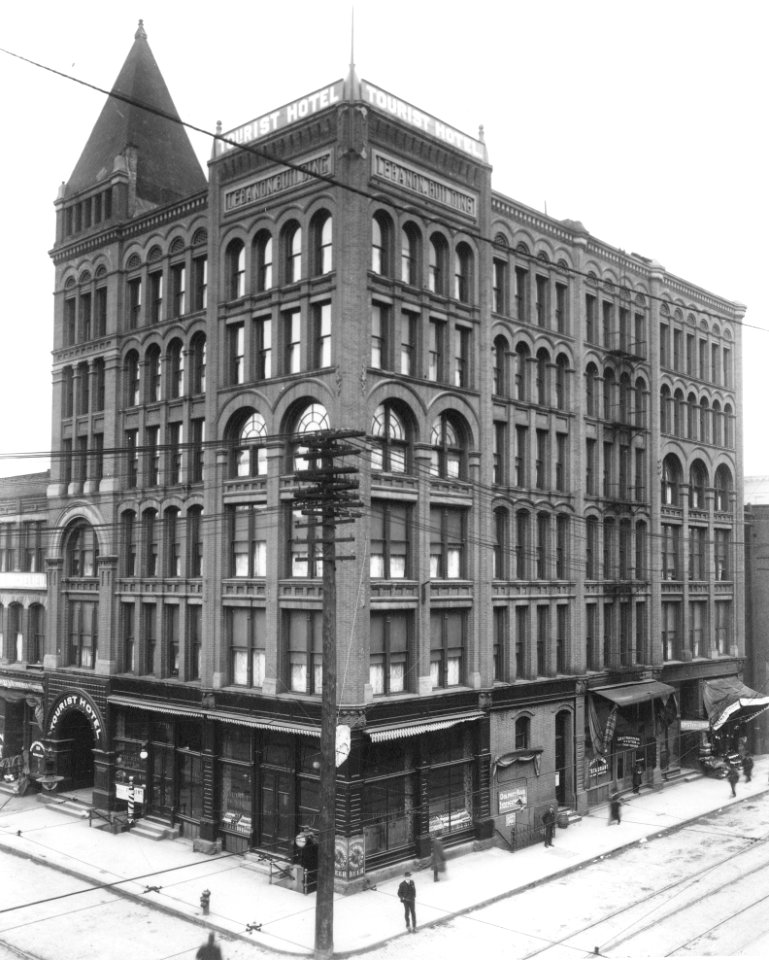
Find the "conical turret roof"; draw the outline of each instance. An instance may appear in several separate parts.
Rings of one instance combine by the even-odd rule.
[[[194,194],[206,189],[207,183],[205,175],[184,128],[178,121],[179,116],[150,48],[142,21],[139,21],[134,43],[112,89],[112,94],[105,104],[76,166],[65,187],[64,196],[68,198],[97,185],[111,175],[117,157],[124,156],[132,147],[136,158],[136,198],[141,206],[166,204]]]

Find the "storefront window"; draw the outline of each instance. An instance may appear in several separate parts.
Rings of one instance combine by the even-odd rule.
[[[249,837],[252,831],[252,783],[250,769],[246,766],[222,762],[220,768],[219,788],[220,792],[219,803],[221,826],[226,831]]]
[[[193,819],[200,819],[202,815],[202,761],[200,756],[183,751],[178,752],[179,762],[179,793],[178,812],[181,816]]]
[[[363,799],[363,818],[366,852],[369,857],[383,852],[410,845],[414,839],[414,803],[415,785],[412,777],[399,776],[383,780],[368,782],[365,787]]]
[[[472,825],[473,796],[472,787],[472,772],[470,763],[465,763],[432,769],[430,773],[429,826],[431,833],[438,830],[449,833],[466,829]]]

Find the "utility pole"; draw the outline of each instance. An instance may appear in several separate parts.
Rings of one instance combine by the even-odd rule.
[[[358,497],[357,467],[338,465],[338,458],[361,452],[358,448],[339,441],[364,436],[358,431],[321,431],[311,435],[303,435],[300,442],[307,451],[308,470],[296,471],[296,480],[310,485],[297,488],[294,493],[295,503],[308,518],[308,526],[321,522],[323,554],[322,663],[322,694],[319,783],[320,805],[318,821],[318,872],[317,877],[314,956],[318,960],[330,960],[333,956],[333,921],[335,862],[336,758],[337,705],[336,680],[336,561],[343,558],[336,555],[336,526],[341,523],[349,523],[359,516],[362,504]]]

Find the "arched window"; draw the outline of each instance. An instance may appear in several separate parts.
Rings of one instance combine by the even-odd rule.
[[[441,295],[446,295],[448,245],[444,237],[439,233],[435,233],[430,237],[429,254],[429,291]]]
[[[521,716],[516,719],[515,724],[515,750],[525,750],[530,748],[530,736],[531,722],[529,716]]]
[[[706,510],[706,502],[705,498],[707,483],[707,473],[701,461],[695,461],[690,468],[690,496],[689,503],[690,509],[702,510]]]
[[[692,391],[687,397],[687,438],[693,440],[697,440],[698,434],[698,403],[695,395]]]
[[[96,576],[96,560],[98,556],[98,542],[94,531],[90,524],[83,521],[78,521],[71,526],[66,536],[65,547],[65,576],[77,578]]]
[[[270,289],[273,284],[273,241],[271,233],[267,230],[260,230],[255,236],[253,245],[254,259],[254,275],[256,292],[263,292]]]
[[[419,230],[414,224],[409,222],[404,225],[401,231],[401,278],[404,283],[414,286],[419,285],[420,269],[420,244],[421,236]]]
[[[267,432],[266,424],[263,416],[259,412],[254,412],[247,418],[238,432],[234,475],[238,477],[254,477],[266,474],[267,470],[267,453],[265,443]]]
[[[179,507],[168,507],[163,513],[164,541],[164,556],[165,576],[169,578],[178,578],[182,576],[182,560],[180,512]]]
[[[318,276],[331,272],[333,266],[332,245],[332,217],[328,211],[323,210],[314,215],[311,222],[312,265],[313,275]]]
[[[175,399],[184,395],[184,360],[183,347],[180,340],[174,339],[170,343],[167,350],[167,374],[168,380],[167,387],[167,391],[169,399]]]
[[[559,355],[556,361],[555,382],[555,401],[557,409],[563,411],[567,409],[569,400],[568,395],[568,359],[563,355]]]
[[[462,303],[469,303],[471,299],[472,283],[472,270],[473,258],[472,251],[467,243],[461,242],[456,246],[454,261],[454,297]]]
[[[142,566],[141,575],[147,577],[158,577],[159,541],[159,527],[157,509],[146,509],[142,515]]]
[[[323,405],[318,403],[311,403],[301,411],[297,418],[294,431],[300,438],[302,434],[310,434],[330,429],[330,422],[327,411]],[[301,439],[296,439],[293,448],[293,463],[291,467],[293,471],[312,469],[317,465],[314,459],[308,457],[308,448],[302,443]]]
[[[544,349],[540,349],[537,354],[536,361],[536,401],[538,405],[545,406],[549,404],[549,396],[550,392],[549,375],[550,358],[548,352]]]
[[[523,402],[528,402],[530,397],[530,374],[529,370],[530,352],[529,347],[524,343],[519,343],[516,347],[515,388],[516,400]]]
[[[392,221],[385,213],[377,212],[372,219],[372,252],[371,268],[374,273],[383,276],[390,276],[392,269],[392,236],[393,232]]]
[[[225,290],[227,299],[231,300],[241,298],[245,292],[245,246],[242,240],[236,238],[227,245],[225,257]]]
[[[156,344],[151,344],[148,348],[145,356],[146,372],[146,399],[148,403],[152,403],[159,402],[162,398],[162,358],[160,346]]]
[[[431,459],[430,474],[446,479],[464,479],[466,471],[465,464],[465,455],[462,432],[458,425],[449,414],[443,412],[433,423],[430,440],[431,450]]]
[[[727,448],[732,449],[734,448],[734,424],[733,411],[731,405],[727,403],[724,408],[724,444]]]
[[[715,510],[722,513],[727,513],[731,512],[731,498],[733,486],[731,473],[728,467],[722,465],[716,470],[714,482]]]
[[[282,230],[282,250],[284,262],[284,283],[289,284],[299,281],[302,277],[302,231],[300,225],[295,221],[291,221]]]
[[[206,367],[207,345],[205,333],[198,333],[193,336],[190,345],[190,387],[192,395],[197,395],[204,394],[206,390]]]
[[[378,406],[373,415],[371,431],[373,439],[371,458],[371,466],[373,470],[395,473],[405,473],[409,468],[409,438],[405,422],[392,403],[386,403]]]
[[[125,359],[124,366],[126,401],[126,406],[138,406],[141,402],[140,377],[140,366],[138,354],[134,349],[127,354]]]
[[[677,457],[672,454],[668,454],[663,461],[661,483],[661,497],[663,505],[676,506],[680,506],[680,494],[681,468]]]

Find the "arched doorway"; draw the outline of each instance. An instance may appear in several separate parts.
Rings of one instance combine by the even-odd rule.
[[[571,713],[567,710],[562,710],[555,717],[555,741],[556,797],[559,806],[567,806],[571,802],[572,792],[571,759]]]
[[[58,772],[64,776],[67,788],[75,790],[94,786],[94,763],[93,750],[96,745],[92,726],[86,716],[79,710],[69,710],[62,718],[58,725],[56,751],[58,755]]]

